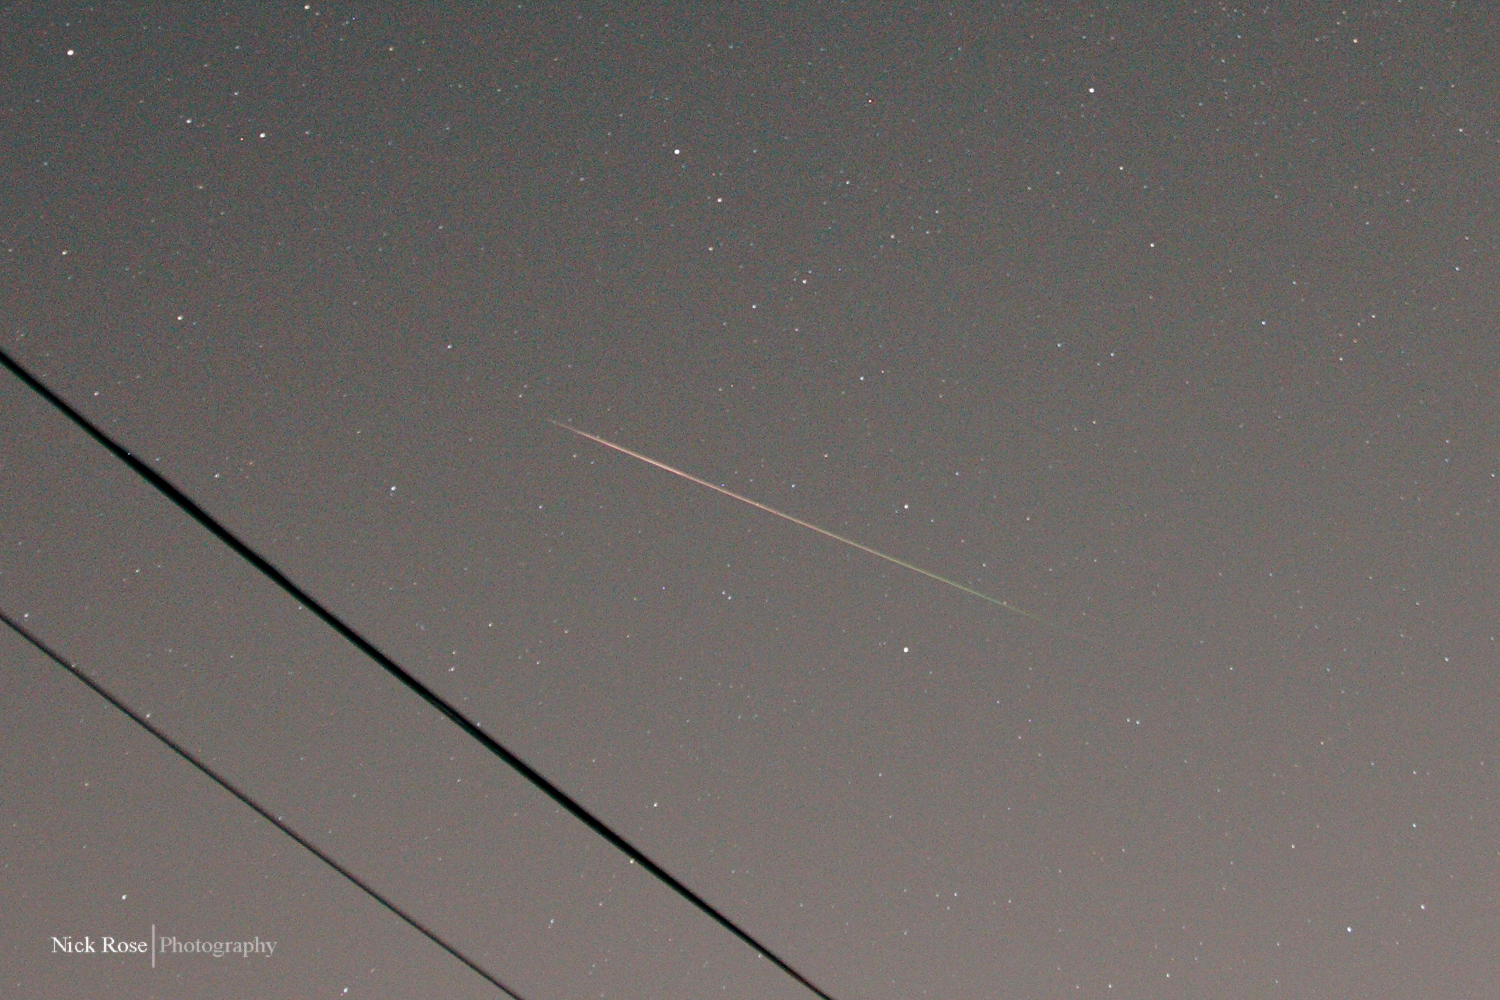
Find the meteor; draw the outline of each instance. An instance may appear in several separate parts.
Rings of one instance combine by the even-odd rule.
[[[848,546],[939,582],[1007,610],[1051,627],[1051,623],[1037,615],[933,572],[783,512],[628,448],[559,421],[549,419],[549,423],[608,448],[704,487]]]

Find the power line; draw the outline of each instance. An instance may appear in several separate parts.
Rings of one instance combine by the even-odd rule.
[[[603,839],[822,1000],[835,1000],[780,957],[735,923],[503,745],[330,611],[170,482],[131,453],[39,381],[1,348],[0,362],[20,380],[242,558],[445,717]]]
[[[281,819],[275,816],[244,792],[170,737],[7,614],[0,608],[0,620],[33,646],[177,754],[391,912],[514,1000],[525,1000],[479,965],[327,854]]]

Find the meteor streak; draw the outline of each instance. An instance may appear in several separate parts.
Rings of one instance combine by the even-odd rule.
[[[1037,615],[940,575],[778,510],[623,446],[559,421],[549,419],[549,423],[582,437],[741,502],[826,537],[949,586],[1007,610],[1051,627],[1051,623]]]

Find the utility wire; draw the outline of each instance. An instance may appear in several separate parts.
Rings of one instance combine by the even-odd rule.
[[[334,860],[281,819],[275,816],[248,795],[123,702],[70,661],[51,648],[29,630],[0,609],[0,620],[33,646],[200,771],[391,912],[508,996],[518,1000],[524,1000],[498,979],[349,870]]]
[[[781,957],[667,871],[595,815],[486,732],[324,606],[171,483],[50,390],[1,348],[0,363],[60,412],[242,558],[445,717],[603,839],[822,1000],[835,1000]]]

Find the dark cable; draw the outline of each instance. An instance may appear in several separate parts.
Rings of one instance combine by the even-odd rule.
[[[732,921],[491,736],[308,594],[170,482],[124,448],[34,377],[1,348],[0,362],[19,379],[251,565],[462,730],[594,832],[678,894],[822,1000],[835,1000],[776,954]]]
[[[524,1000],[495,977],[372,887],[302,836],[286,823],[272,814],[241,790],[163,732],[0,609],[0,620],[37,649],[151,734],[173,751],[387,909],[514,1000]]]

